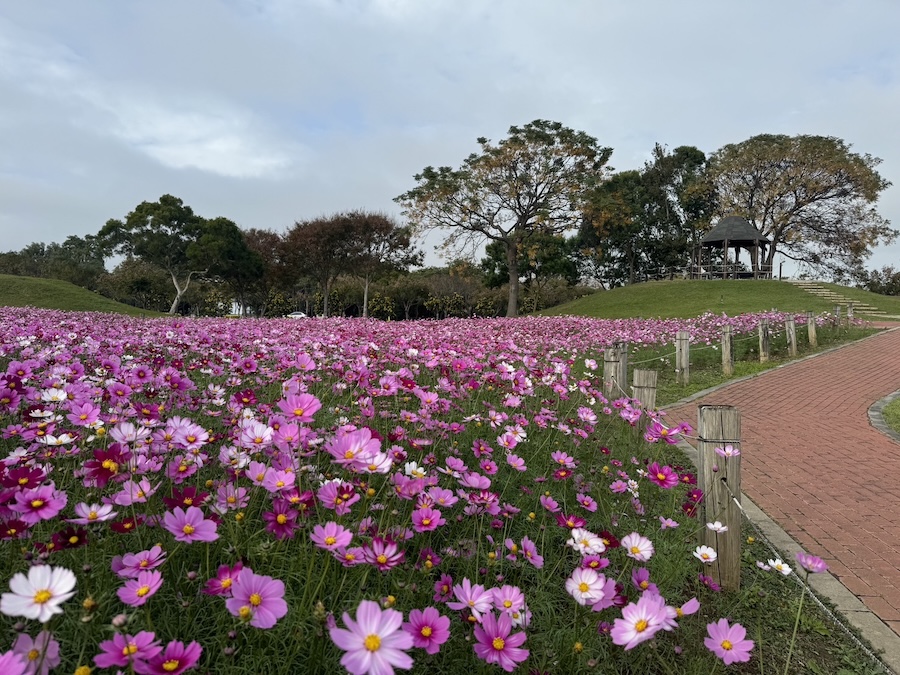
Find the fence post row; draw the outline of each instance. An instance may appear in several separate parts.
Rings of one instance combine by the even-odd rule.
[[[641,369],[634,368],[633,373],[633,397],[639,400],[645,410],[652,410],[656,408],[656,399],[658,374],[657,370]]]
[[[785,320],[787,344],[788,342],[788,351],[790,357],[796,357],[798,352],[797,345],[797,341],[795,319],[792,315]]]
[[[682,330],[677,332],[676,337],[676,383],[682,385],[688,385],[690,381],[690,332]]]
[[[727,377],[734,375],[734,360],[733,337],[733,328],[730,324],[722,327],[721,341],[722,359],[722,366],[723,374]]]
[[[813,311],[807,311],[806,315],[807,317],[807,324],[809,344],[811,348],[817,348],[817,333],[815,316]]]
[[[769,362],[770,352],[770,335],[768,322],[768,318],[761,318],[759,324],[759,359],[761,363]]]
[[[701,544],[712,547],[717,552],[717,559],[704,570],[726,590],[739,590],[742,534],[740,509],[734,498],[741,500],[741,456],[722,457],[714,450],[729,445],[739,449],[741,424],[739,411],[732,406],[701,405],[698,409],[698,483],[704,494],[700,507],[700,523],[719,521],[727,527],[727,531],[719,532],[703,527],[701,531]]]

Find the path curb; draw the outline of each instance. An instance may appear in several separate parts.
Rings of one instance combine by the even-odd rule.
[[[878,653],[880,660],[896,675],[900,675],[900,636],[896,633],[830,572],[809,576],[808,584],[815,594],[833,603],[837,612],[867,640]],[[805,550],[786,531],[759,508],[747,495],[742,493],[741,502],[746,516],[772,544],[785,555],[785,560],[794,561],[796,553]],[[900,328],[892,327],[869,336],[785,363],[763,372],[737,378],[696,393],[662,408],[674,408],[694,402],[714,392],[737,383],[762,376],[766,374],[858,343]],[[885,405],[900,396],[900,389],[874,403],[867,412],[871,425],[900,443],[900,436],[885,424],[881,411]],[[699,459],[698,450],[682,438],[677,444],[696,468]]]

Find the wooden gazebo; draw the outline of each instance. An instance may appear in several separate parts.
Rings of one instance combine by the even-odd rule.
[[[766,249],[772,242],[768,239],[745,218],[738,216],[729,216],[720,220],[711,231],[702,237],[699,248],[696,252],[695,275],[707,278],[771,278],[772,272],[769,266],[760,264],[760,260],[765,258]],[[741,249],[746,249],[750,257],[751,272],[739,269],[739,254]],[[723,250],[723,264],[713,264],[712,257],[713,250]],[[728,263],[728,249],[735,249],[734,262]]]

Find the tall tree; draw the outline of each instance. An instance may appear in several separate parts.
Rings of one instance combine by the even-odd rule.
[[[195,213],[178,198],[164,194],[157,202],[142,202],[122,220],[110,219],[98,234],[98,238],[110,252],[135,257],[161,268],[170,276],[176,292],[168,313],[175,314],[183,296],[188,290],[192,277],[206,270],[205,261],[198,260],[189,253],[190,247],[203,235],[203,219]],[[196,245],[192,250],[196,255]]]
[[[765,263],[772,266],[776,251],[818,270],[840,275],[859,266],[876,244],[892,242],[898,234],[875,208],[880,193],[891,184],[875,171],[881,160],[868,154],[862,155],[850,151],[851,146],[840,138],[808,135],[758,135],[738,144],[726,145],[710,157],[710,174],[718,190],[720,215],[736,214],[747,218],[772,241]]]
[[[240,305],[242,314],[246,311],[247,297],[254,283],[260,280],[264,273],[263,257],[256,251],[249,247],[244,234],[233,221],[223,217],[203,221],[201,235],[188,246],[188,258],[195,260],[205,260],[207,265],[206,275],[219,279],[224,282]]]
[[[466,158],[460,169],[427,167],[414,177],[419,185],[396,198],[417,233],[436,228],[449,230],[442,248],[453,255],[472,254],[486,240],[499,242],[506,255],[509,285],[507,316],[517,316],[520,278],[519,266],[521,253],[531,237],[537,233],[558,234],[579,226],[584,192],[587,187],[603,179],[605,165],[613,150],[600,146],[596,139],[583,132],[574,131],[556,122],[537,120],[521,127],[511,126],[508,137],[495,145],[485,138],[477,139],[482,151]]]

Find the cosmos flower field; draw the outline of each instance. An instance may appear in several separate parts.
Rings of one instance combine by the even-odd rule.
[[[717,552],[697,545],[700,528],[722,526],[705,509],[692,467],[680,466],[670,444],[685,430],[628,398],[608,400],[601,394],[603,349],[620,340],[647,346],[670,344],[677,330],[690,330],[694,343],[715,343],[725,322],[739,335],[755,330],[761,315],[705,316],[691,320],[594,320],[568,317],[383,323],[356,319],[266,320],[131,319],[123,316],[0,308],[0,606],[4,630],[0,650],[3,673],[322,673],[589,672],[703,672],[755,658],[752,638],[734,618],[735,604],[703,571]],[[805,558],[804,569],[818,571],[820,561]]]

